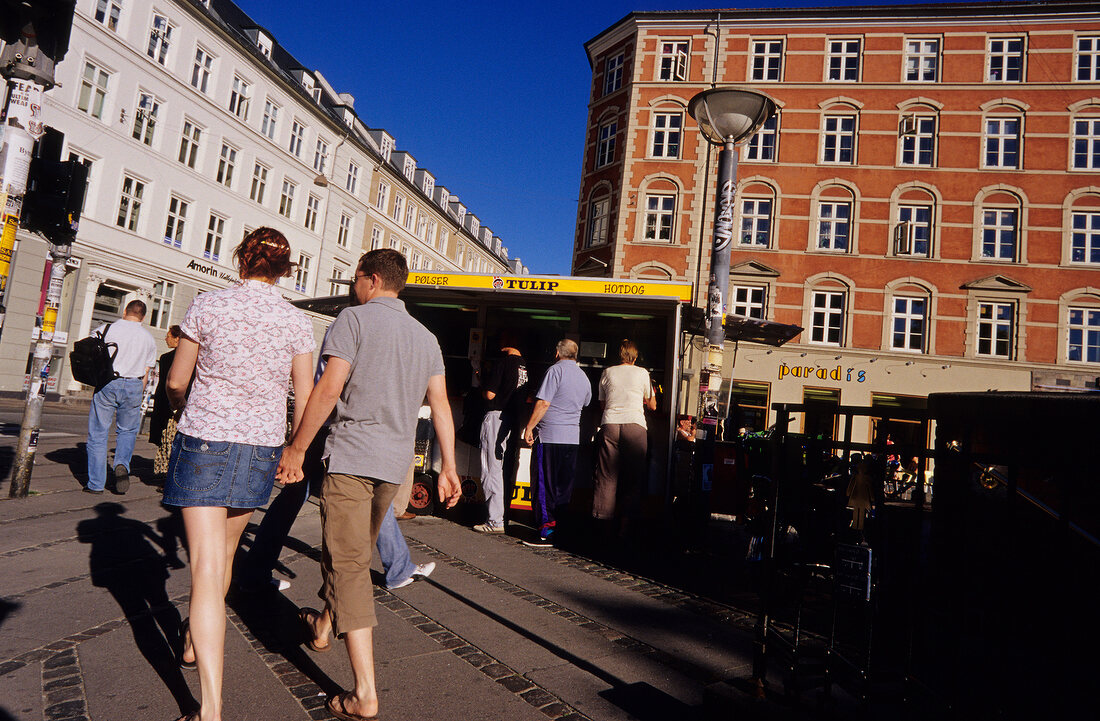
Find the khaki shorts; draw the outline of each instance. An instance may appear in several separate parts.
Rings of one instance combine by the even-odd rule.
[[[338,636],[353,630],[377,625],[370,571],[373,553],[383,519],[399,485],[372,478],[347,474],[330,473],[325,475],[321,495],[322,533],[323,537],[322,562],[323,583],[320,595],[332,613],[334,631]]]

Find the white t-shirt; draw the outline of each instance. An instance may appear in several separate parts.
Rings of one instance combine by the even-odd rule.
[[[101,332],[104,328],[108,328],[104,341],[117,344],[117,351],[113,363],[113,369],[121,378],[142,378],[148,369],[154,365],[156,358],[156,344],[151,334],[145,329],[140,321],[123,320],[121,319],[109,325],[105,324],[95,329],[94,333]]]
[[[645,369],[632,365],[622,364],[605,369],[599,382],[599,399],[605,403],[601,423],[634,424],[646,427],[646,422],[643,407],[644,402],[652,396],[652,387],[649,373]]]

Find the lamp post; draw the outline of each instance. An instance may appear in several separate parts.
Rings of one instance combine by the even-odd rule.
[[[721,147],[718,158],[717,193],[706,307],[707,350],[700,380],[699,418],[707,446],[711,447],[716,435],[718,418],[718,399],[721,386],[725,332],[723,324],[728,288],[737,168],[736,144],[752,136],[776,111],[776,102],[766,94],[746,89],[722,87],[706,90],[694,96],[688,104],[688,111],[708,141]]]

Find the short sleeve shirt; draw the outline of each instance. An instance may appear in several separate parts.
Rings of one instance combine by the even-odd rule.
[[[117,348],[113,361],[113,369],[121,378],[142,378],[148,369],[154,365],[156,358],[156,343],[149,331],[145,329],[140,321],[119,320],[107,325],[100,325],[93,333],[98,333],[106,330],[103,341],[116,344]]]
[[[179,432],[206,440],[225,441],[277,447],[284,443],[286,431],[287,399],[293,356],[313,352],[315,345],[312,324],[302,311],[290,305],[273,285],[249,279],[229,288],[205,293],[197,297],[190,306],[181,325],[182,333],[199,345],[194,381],[178,428]]]
[[[337,404],[326,448],[329,472],[362,476],[399,484],[404,480],[413,459],[417,417],[431,377],[444,374],[444,364],[437,339],[425,327],[409,315],[403,302],[396,298],[380,297],[361,305],[347,308],[340,313],[328,331],[321,353],[328,359],[339,358],[350,364],[349,375]]]
[[[581,410],[591,402],[591,383],[576,361],[571,359],[564,359],[556,362],[547,372],[536,394],[537,399],[547,401],[550,405],[538,426],[539,440],[543,443],[568,444],[579,444],[579,429]]]
[[[601,423],[606,424],[636,424],[646,428],[646,422],[642,404],[652,396],[652,385],[648,371],[635,365],[621,364],[607,368],[603,373],[599,385],[599,399],[605,403]]]

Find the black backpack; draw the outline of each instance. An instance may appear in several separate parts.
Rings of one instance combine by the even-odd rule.
[[[113,369],[113,361],[117,351],[117,344],[105,342],[104,338],[110,326],[100,332],[75,342],[69,358],[73,378],[79,382],[94,387],[97,391],[119,376]]]

